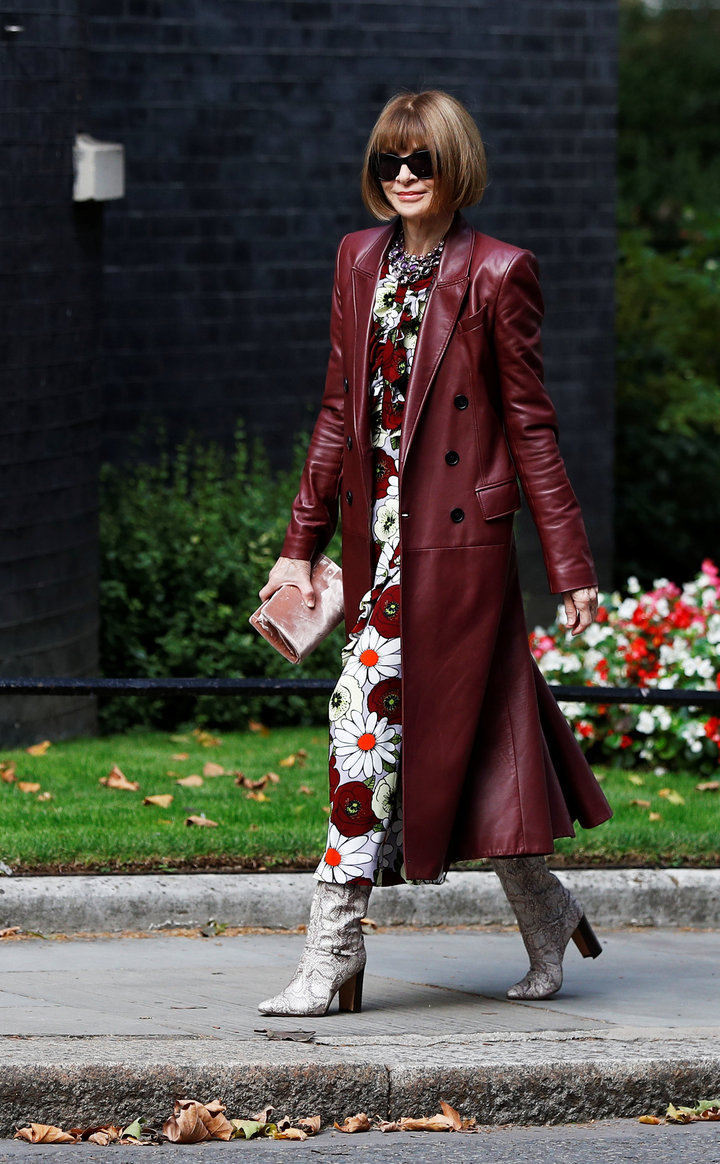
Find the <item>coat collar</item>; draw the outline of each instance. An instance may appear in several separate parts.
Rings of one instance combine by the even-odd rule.
[[[474,231],[460,213],[456,212],[452,223],[448,231],[440,262],[435,286],[456,282],[460,279],[468,277],[470,261],[472,255]],[[386,253],[397,228],[397,219],[385,226],[379,229],[362,252],[358,255],[353,264],[353,268],[369,276],[378,276]]]

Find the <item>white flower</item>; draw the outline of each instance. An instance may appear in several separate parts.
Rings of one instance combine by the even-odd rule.
[[[702,590],[702,603],[703,607],[712,607],[716,606],[718,599],[714,586]]]
[[[581,660],[575,655],[568,655],[563,658],[562,667],[563,673],[568,673],[580,671],[582,668]]]
[[[664,777],[667,773],[667,769],[662,766],[658,766],[654,768],[653,773],[656,777]]]
[[[339,768],[351,779],[367,779],[383,771],[383,760],[394,765],[397,746],[394,742],[396,733],[393,727],[389,726],[385,717],[379,718],[376,712],[371,712],[365,720],[359,711],[352,711],[349,716],[336,724],[334,730],[335,750]]]
[[[720,614],[711,614],[708,620],[706,639],[709,644],[714,645],[720,644]]]
[[[660,729],[664,731],[670,729],[672,725],[672,713],[665,707],[657,706],[652,709],[651,713],[655,722]]]
[[[604,656],[600,651],[591,648],[585,652],[583,662],[586,669],[590,671],[594,670],[597,664],[603,660]]]
[[[664,597],[657,600],[655,609],[658,615],[662,618],[667,618],[670,612],[669,601]]]
[[[384,822],[390,817],[395,803],[396,781],[396,774],[388,774],[376,783],[373,793],[371,802],[372,810],[378,819]]]
[[[653,715],[648,710],[642,710],[639,714],[636,725],[636,730],[643,734],[651,734],[655,729],[655,721]]]
[[[390,282],[384,282],[379,285],[374,303],[374,314],[382,320],[383,327],[386,333],[399,324],[402,315],[403,305],[396,302],[396,296],[397,284]]]
[[[396,541],[399,533],[399,519],[397,498],[388,497],[384,499],[376,513],[373,531],[378,542]]]
[[[680,734],[685,741],[691,744],[702,739],[705,735],[704,725],[698,722],[693,720],[683,726]]]
[[[386,499],[395,499],[397,500],[399,492],[399,477],[396,475],[392,475],[388,478],[387,485],[387,490]]]
[[[657,590],[666,589],[670,584],[669,579],[665,578],[654,579],[652,586],[652,590]]]
[[[638,578],[636,576],[632,576],[628,578],[626,586],[628,593],[633,594],[639,593],[641,588]]]
[[[637,609],[639,604],[635,599],[627,598],[620,605],[618,609],[618,616],[625,621],[630,621],[633,615]]]
[[[318,879],[343,884],[352,879],[360,877],[369,877],[370,873],[362,867],[373,862],[374,858],[373,853],[363,851],[363,847],[367,842],[367,836],[351,837],[344,837],[333,824],[329,822],[326,852],[316,872]]]
[[[606,625],[601,625],[597,623],[593,623],[586,629],[584,637],[586,642],[590,648],[595,648],[600,643],[612,636],[612,629]]]
[[[349,673],[356,676],[361,684],[367,681],[375,685],[385,678],[395,677],[400,673],[401,663],[400,639],[396,637],[389,639],[384,638],[375,627],[367,626],[362,632],[357,640],[354,651],[354,657],[345,665]]]
[[[362,690],[356,678],[350,674],[344,673],[338,682],[330,698],[329,705],[329,716],[331,723],[346,717],[352,710],[360,710],[362,703]]]

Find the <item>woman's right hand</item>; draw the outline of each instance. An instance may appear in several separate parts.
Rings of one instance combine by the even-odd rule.
[[[309,608],[313,608],[315,604],[315,594],[311,580],[311,565],[309,561],[280,557],[271,570],[267,582],[259,592],[260,601],[265,601],[284,584],[291,584],[297,586],[305,603]]]

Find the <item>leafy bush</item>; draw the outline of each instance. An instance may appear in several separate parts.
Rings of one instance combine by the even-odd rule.
[[[580,685],[640,686],[650,688],[715,690],[720,688],[720,576],[713,562],[704,560],[701,573],[681,589],[666,579],[656,580],[651,591],[643,593],[636,577],[627,581],[628,594],[601,594],[598,618],[583,635],[569,640],[560,618],[548,628],[536,627],[530,637],[531,650],[549,683]],[[634,767],[641,763],[669,766],[717,776],[720,759],[720,718],[687,708],[561,703],[562,710],[573,724],[579,743],[596,760],[611,760],[614,765]]]
[[[258,604],[258,593],[280,549],[304,454],[299,447],[291,472],[272,474],[261,446],[249,448],[240,427],[231,456],[213,444],[205,447],[189,438],[171,456],[159,451],[156,463],[133,466],[105,466],[102,473],[101,536],[101,666],[104,675],[148,677],[181,676],[215,677],[298,676],[331,676],[338,670],[342,636],[340,628],[319,647],[303,667],[290,667],[249,625],[247,619]],[[99,709],[103,731],[121,731],[133,723],[168,729],[189,722],[244,727],[248,715],[283,723],[321,722],[326,712],[327,697],[178,695],[154,698],[142,695],[108,697]]]

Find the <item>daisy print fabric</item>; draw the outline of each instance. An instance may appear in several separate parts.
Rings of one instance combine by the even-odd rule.
[[[404,880],[402,844],[402,807],[399,781],[402,737],[400,541],[398,462],[405,395],[420,324],[434,273],[408,283],[393,265],[392,252],[381,273],[375,297],[370,348],[370,416],[373,457],[373,504],[370,522],[374,551],[374,583],[360,603],[358,620],[342,653],[343,669],[330,700],[330,790],[331,810],[326,849],[314,876],[320,880],[338,883],[379,884]]]

